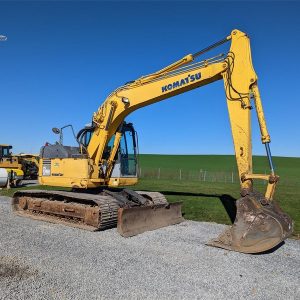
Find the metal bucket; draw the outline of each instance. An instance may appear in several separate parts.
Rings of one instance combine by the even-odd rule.
[[[279,205],[275,201],[267,202],[265,198],[258,193],[254,193],[242,198],[237,201],[237,214],[234,224],[224,232],[217,238],[207,243],[208,245],[234,251],[245,253],[259,253],[268,251],[280,244],[283,241],[293,233],[293,223],[291,218],[280,209]]]

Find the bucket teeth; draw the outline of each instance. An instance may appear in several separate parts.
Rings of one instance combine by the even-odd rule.
[[[268,203],[261,201],[264,198],[257,194],[253,194],[237,200],[237,213],[235,221],[233,225],[225,230],[219,237],[208,242],[207,245],[222,248],[229,250],[246,253],[259,253],[267,251],[275,247],[292,234],[293,226],[291,218],[280,209],[279,205],[275,202]]]

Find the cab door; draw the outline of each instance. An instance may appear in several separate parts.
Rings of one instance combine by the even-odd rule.
[[[137,175],[137,144],[135,131],[131,123],[124,125],[123,130],[123,132],[120,144],[120,151],[121,173],[121,177],[129,177],[133,176],[136,177]]]

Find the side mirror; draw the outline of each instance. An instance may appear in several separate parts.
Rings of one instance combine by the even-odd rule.
[[[52,129],[53,133],[58,134],[62,133],[61,132],[61,130],[55,127],[53,128]]]

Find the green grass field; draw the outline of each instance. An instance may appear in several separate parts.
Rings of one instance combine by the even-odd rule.
[[[238,182],[233,183],[229,182],[208,182],[188,180],[178,180],[163,179],[163,175],[161,179],[153,178],[142,178],[137,186],[132,187],[137,190],[145,190],[162,192],[170,202],[183,201],[183,211],[186,219],[214,222],[225,224],[231,224],[230,216],[233,209],[232,205],[234,200],[239,198],[239,186]],[[205,170],[212,171],[236,172],[235,160],[233,156],[185,155],[140,155],[140,166],[143,170],[160,168],[162,172],[165,170],[177,172],[178,169],[182,169],[182,172]],[[282,209],[290,215],[295,223],[294,237],[299,239],[300,233],[300,158],[273,157],[277,172],[281,177],[275,195],[275,199],[279,202]],[[263,157],[254,157],[254,168],[255,172],[264,173],[268,168],[267,160]],[[257,184],[257,190],[263,192],[267,185]],[[2,190],[0,194],[5,195],[13,195],[13,189],[9,191]]]
[[[187,219],[202,221],[207,221],[228,224],[232,224],[227,211],[230,211],[232,200],[239,198],[239,186],[238,182],[233,183],[193,181],[182,180],[154,179],[144,178],[133,188],[139,190],[150,190],[162,192],[170,202],[179,201],[183,201],[183,211]],[[161,168],[161,173],[165,170],[175,170],[182,169],[183,174],[189,170],[196,171],[200,169],[210,171],[222,171],[226,172],[237,171],[236,164],[234,156],[226,155],[140,155],[140,165],[142,169],[156,169]],[[291,216],[295,223],[294,237],[299,238],[300,232],[300,158],[274,157],[273,159],[276,170],[280,178],[275,195],[275,200],[279,202],[281,208]],[[266,157],[257,156],[253,158],[253,165],[255,173],[268,173],[268,162]],[[260,180],[256,185],[257,190],[264,192],[266,187]]]
[[[146,155],[140,155],[139,163],[142,170],[154,170],[160,168],[169,172],[173,171],[175,172],[179,169],[181,169],[183,174],[189,171],[199,172],[200,169],[213,172],[233,172],[237,173],[236,161],[234,155]],[[273,162],[277,173],[280,177],[280,182],[290,186],[295,185],[300,188],[300,158],[278,157],[273,157]],[[269,171],[268,162],[266,157],[258,156],[253,156],[253,171],[256,173],[268,173]]]

